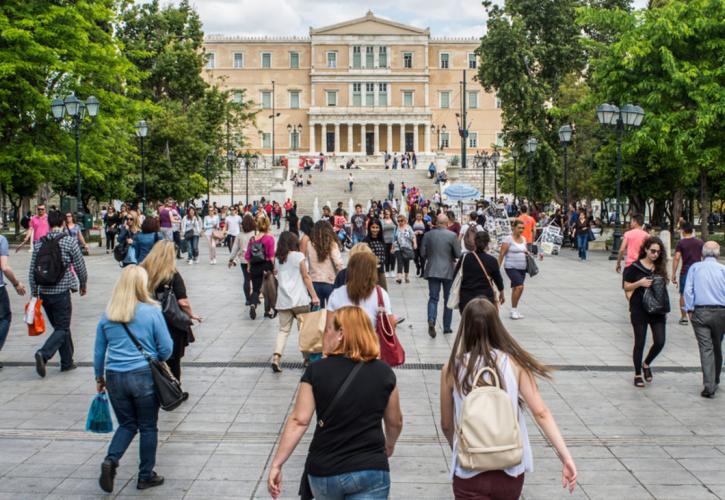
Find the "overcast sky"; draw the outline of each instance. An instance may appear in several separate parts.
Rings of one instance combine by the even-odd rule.
[[[484,11],[479,0],[310,0],[192,0],[203,21],[205,34],[308,35],[310,26],[319,27],[364,16],[368,9],[372,10],[377,16],[422,28],[430,27],[432,36],[480,36],[484,29]],[[635,6],[640,7],[645,6],[648,0],[634,0]]]

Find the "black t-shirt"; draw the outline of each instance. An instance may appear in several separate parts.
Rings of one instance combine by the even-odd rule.
[[[333,415],[329,415],[324,428],[316,427],[307,458],[308,474],[315,476],[330,476],[364,470],[389,470],[388,460],[385,451],[385,440],[382,424],[382,419],[391,393],[396,385],[396,378],[392,369],[381,360],[374,360],[364,365],[335,407]],[[313,390],[317,418],[323,416],[338,390],[354,366],[354,362],[348,358],[340,356],[330,356],[309,365],[300,381],[311,384]]]
[[[492,300],[493,292],[478,262],[473,255],[465,254],[458,262],[456,266],[455,272],[458,272],[459,268],[463,265],[463,274],[461,284],[461,293],[471,296],[479,296],[484,295]],[[503,291],[504,287],[503,281],[497,261],[494,257],[484,252],[476,254],[481,261],[494,285],[499,291]]]
[[[664,320],[666,315],[658,315],[650,314],[643,308],[643,298],[646,288],[642,287],[638,287],[632,294],[629,301],[629,307],[631,315],[634,319],[649,320]],[[652,272],[645,270],[639,261],[635,261],[629,266],[624,269],[623,274],[623,281],[631,283],[636,282],[643,278],[652,276]]]
[[[165,291],[165,285],[169,283],[170,287],[173,291],[177,299],[178,300],[185,299],[188,297],[184,281],[180,274],[176,271],[169,282],[163,283],[156,288],[155,293],[158,298],[163,295]]]

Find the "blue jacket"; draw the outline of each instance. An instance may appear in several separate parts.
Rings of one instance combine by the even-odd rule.
[[[155,243],[163,239],[162,233],[137,233],[133,238],[133,248],[134,246],[136,260],[138,264],[142,263],[145,258],[151,250]]]

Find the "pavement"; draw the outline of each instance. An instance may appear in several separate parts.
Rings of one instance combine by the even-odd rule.
[[[227,252],[220,248],[219,265],[208,265],[204,244],[200,264],[192,266],[178,260],[194,310],[205,319],[195,330],[197,341],[189,347],[183,365],[183,383],[191,399],[174,412],[161,412],[157,472],[167,478],[164,486],[140,492],[135,489],[138,447],[135,441],[120,464],[114,495],[103,495],[97,484],[98,472],[111,436],[84,432],[86,414],[95,390],[91,364],[95,329],[119,270],[113,258],[95,247],[87,260],[90,276],[87,297],[74,296],[72,329],[79,369],[61,374],[54,359],[44,380],[34,372],[33,353],[45,339],[28,337],[20,317],[25,299],[10,292],[14,320],[8,340],[0,356],[6,367],[0,371],[0,499],[75,499],[136,496],[166,498],[267,498],[266,474],[284,422],[291,409],[302,370],[293,332],[283,356],[285,370],[275,375],[268,366],[277,330],[277,319],[250,320],[242,299],[240,270],[223,265]],[[565,248],[560,256],[546,256],[536,277],[528,279],[519,309],[526,319],[503,322],[523,346],[543,361],[557,368],[551,381],[540,381],[540,388],[561,429],[577,465],[580,480],[572,496],[562,490],[560,461],[529,417],[529,428],[535,459],[535,472],[526,475],[524,499],[591,498],[725,499],[725,396],[719,394],[712,400],[700,398],[701,380],[697,347],[691,327],[677,325],[677,312],[668,317],[666,347],[653,365],[654,382],[643,389],[633,387],[631,362],[632,334],[620,281],[605,253],[592,253],[590,261],[578,262],[575,253]],[[407,364],[396,370],[405,426],[391,463],[392,499],[452,499],[449,477],[450,452],[439,426],[439,370],[449,355],[454,337],[440,333],[434,340],[427,336],[426,310],[427,290],[426,281],[414,278],[410,284],[390,285],[393,312],[408,319],[398,332],[407,354]],[[294,498],[311,435],[309,431],[284,468],[283,498]],[[26,283],[29,253],[11,254],[11,265]],[[454,331],[459,320],[454,313]]]

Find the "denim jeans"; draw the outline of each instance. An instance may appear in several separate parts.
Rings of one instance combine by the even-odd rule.
[[[139,456],[140,454],[139,480],[148,480],[151,476],[155,465],[158,436],[157,422],[158,420],[159,404],[156,397],[150,367],[126,372],[106,371],[106,381],[109,398],[118,422],[118,427],[109,446],[107,457],[118,464],[138,431],[140,434]]]
[[[576,236],[577,243],[578,253],[579,258],[586,261],[588,249],[588,233],[584,232],[585,233],[578,233]]]
[[[444,305],[443,324],[444,330],[450,330],[452,321],[453,310],[446,307],[449,296],[452,283],[451,279],[428,278],[429,293],[428,306],[428,321],[436,322],[437,316],[438,304],[440,296],[440,288],[443,287],[443,297]]]
[[[188,252],[188,259],[190,260],[194,259],[198,259],[199,253],[199,235],[195,235],[191,238],[186,240],[186,248]]]
[[[353,245],[354,245],[363,241],[365,237],[365,235],[363,234],[358,234],[354,232],[352,234]]]
[[[43,302],[42,306],[48,319],[54,330],[41,348],[40,351],[45,361],[49,360],[58,352],[60,356],[60,363],[61,369],[65,369],[70,368],[73,362],[73,358],[74,348],[70,328],[72,310],[72,306],[70,290],[59,294],[40,294],[40,298]]]
[[[334,285],[329,283],[321,282],[313,282],[313,287],[320,301],[320,307],[324,308],[329,297],[334,289]]]
[[[2,286],[0,289],[0,350],[2,349],[8,334],[12,318],[10,305],[7,290],[7,286]]]
[[[364,470],[332,476],[321,477],[309,475],[308,480],[315,499],[322,500],[386,500],[389,494],[390,486],[390,477],[388,471],[378,470]]]

